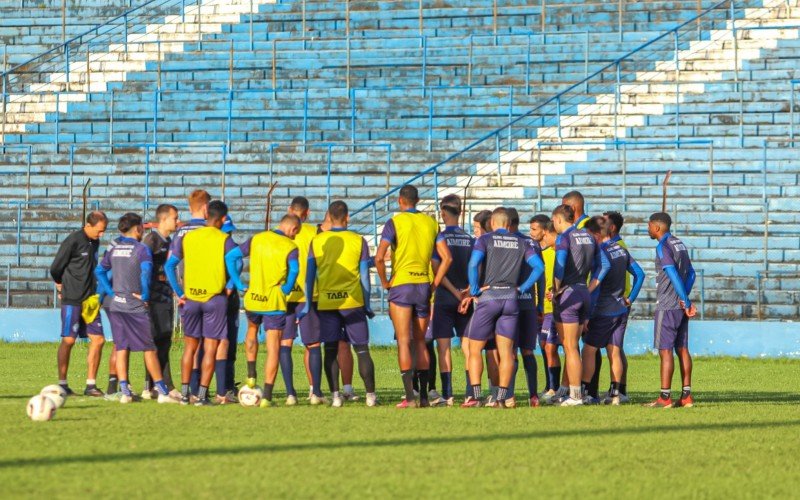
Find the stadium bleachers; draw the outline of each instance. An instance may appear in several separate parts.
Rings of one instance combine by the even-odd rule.
[[[705,317],[793,317],[799,313],[794,287],[800,241],[793,229],[800,212],[784,200],[796,190],[798,170],[790,144],[770,139],[788,137],[790,90],[797,36],[794,2],[739,3],[735,44],[727,4],[679,30],[679,71],[675,72],[671,37],[631,55],[633,50],[713,6],[715,1],[600,2],[560,0],[543,4],[511,0],[492,2],[365,2],[287,1],[275,4],[248,1],[203,3],[199,23],[196,7],[188,6],[155,24],[151,13],[124,38],[74,47],[67,80],[64,61],[9,75],[4,104],[0,158],[3,234],[0,261],[8,264],[3,286],[10,306],[52,306],[52,287],[45,270],[66,227],[74,227],[80,212],[80,190],[87,177],[92,179],[91,198],[113,216],[183,198],[195,185],[211,186],[231,204],[239,226],[249,233],[263,224],[263,197],[269,180],[278,180],[277,206],[299,193],[309,197],[318,216],[329,197],[344,197],[355,210],[397,184],[501,127],[624,55],[623,80],[615,87],[612,68],[566,94],[557,118],[552,104],[503,131],[501,159],[494,156],[495,142],[441,166],[443,189],[466,184],[472,210],[502,202],[520,207],[523,214],[550,209],[565,192],[577,186],[588,196],[590,212],[623,208],[629,219],[623,234],[649,271],[652,248],[640,222],[661,205],[660,184],[667,170],[673,170],[669,205],[704,277]],[[645,315],[652,301],[652,282],[647,283],[641,311]],[[767,280],[756,279],[766,268],[775,273]],[[373,235],[368,216],[360,228]],[[780,23],[786,29],[763,29]],[[382,200],[380,218],[388,213]]]

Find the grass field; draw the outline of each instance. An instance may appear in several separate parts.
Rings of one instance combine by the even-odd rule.
[[[152,495],[171,497],[361,497],[370,495],[410,497],[454,497],[548,495],[559,497],[795,497],[800,468],[794,460],[800,440],[800,361],[697,358],[693,386],[698,404],[695,408],[659,410],[639,406],[519,409],[511,410],[437,408],[400,411],[392,406],[400,396],[400,382],[392,349],[374,349],[381,408],[365,408],[362,401],[338,409],[306,406],[257,409],[234,406],[201,408],[145,403],[127,405],[80,397],[71,398],[51,422],[33,423],[24,415],[26,399],[54,380],[56,344],[0,344],[0,423],[4,430],[0,452],[1,497],[141,497]],[[629,392],[636,403],[654,398],[658,387],[658,361],[654,356],[631,358]],[[70,381],[75,390],[83,387],[86,348],[74,350]],[[463,391],[462,356],[455,355],[455,391]],[[141,389],[141,361],[135,356],[132,381]],[[303,388],[299,355],[296,359],[296,385]],[[356,375],[357,391],[364,394]]]

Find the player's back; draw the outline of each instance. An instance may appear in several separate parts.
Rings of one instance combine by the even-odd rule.
[[[656,257],[655,261],[657,273],[657,300],[656,309],[663,310],[681,309],[680,300],[664,268],[672,265],[676,269],[679,279],[685,283],[692,267],[688,249],[682,241],[668,232],[659,242],[656,249]]]
[[[448,226],[440,234],[438,238],[440,241],[444,241],[450,251],[453,260],[446,274],[447,279],[458,289],[462,290],[468,287],[468,267],[475,239],[461,228],[456,226]],[[448,291],[442,287],[436,289],[435,300],[440,304],[447,303],[457,303],[457,299]]]
[[[433,218],[421,212],[415,211],[405,211],[394,215],[391,220],[395,233],[396,238],[392,248],[392,279],[394,285],[407,284],[430,283],[430,263],[439,229],[438,224]]]
[[[317,264],[317,281],[316,290],[319,294],[319,310],[342,309],[347,309],[364,306],[364,301],[360,278],[360,266],[362,261],[367,261],[369,257],[367,244],[362,236],[352,231],[335,229],[318,234],[312,241],[312,252]]]
[[[309,250],[312,240],[317,234],[317,228],[314,224],[303,223],[300,229],[293,239],[298,251],[298,255],[299,271],[297,280],[288,298],[288,302],[303,302],[306,300],[304,291],[307,268],[307,262]]]
[[[530,310],[535,308],[535,301],[533,293],[533,290],[519,294],[520,305],[520,309]],[[535,241],[531,238],[520,233],[513,233],[521,239],[524,244],[528,247],[541,259],[542,257],[542,251],[539,243]],[[517,285],[521,285],[529,276],[532,271],[531,267],[523,258],[523,261]]]
[[[595,240],[589,233],[582,229],[578,229],[573,226],[563,233],[558,236],[556,246],[556,252],[566,250],[567,255],[562,282],[563,286],[587,285],[593,266],[597,250],[597,246]]]
[[[141,300],[135,297],[134,294],[141,295],[143,291],[141,279],[143,262],[152,262],[150,251],[145,245],[131,238],[120,238],[115,241],[104,258],[110,264],[113,275],[112,286],[114,293],[111,305],[112,312],[145,312],[146,308]]]
[[[481,236],[476,243],[474,250],[485,253],[483,285],[491,287],[483,293],[483,297],[508,299],[518,297],[517,289],[526,254],[526,242],[520,237],[506,231],[495,231]]]
[[[628,310],[624,300],[625,294],[627,273],[630,262],[630,255],[627,250],[615,242],[609,241],[602,244],[600,248],[608,260],[610,267],[598,290],[599,294],[592,315],[597,316],[615,316],[624,313]]]
[[[181,247],[185,267],[184,272],[184,280],[186,284],[186,296],[194,301],[204,302],[223,291],[226,283],[226,271],[224,262],[225,244],[230,236],[215,227],[211,226],[204,226],[190,231],[182,238]]]

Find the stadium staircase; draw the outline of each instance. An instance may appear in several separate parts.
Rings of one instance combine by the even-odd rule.
[[[394,186],[512,121],[525,127],[506,127],[488,150],[480,146],[442,165],[439,194],[467,183],[471,211],[500,202],[517,204],[526,214],[551,208],[562,194],[576,185],[588,195],[591,209],[624,208],[630,224],[624,232],[640,258],[649,265],[651,244],[636,226],[660,201],[659,183],[667,169],[673,170],[671,203],[679,207],[679,231],[692,246],[705,276],[708,317],[756,316],[735,303],[752,303],[755,271],[789,269],[798,237],[771,232],[789,226],[798,212],[769,213],[771,246],[764,260],[758,260],[759,236],[753,235],[766,215],[739,206],[762,195],[791,194],[790,150],[769,148],[772,172],[764,189],[760,179],[763,138],[787,135],[790,65],[797,29],[739,31],[737,73],[729,63],[732,44],[727,7],[707,14],[680,30],[680,72],[669,66],[673,52],[662,42],[629,56],[630,52],[713,6],[714,2],[617,2],[561,1],[543,6],[520,1],[466,2],[370,2],[291,1],[276,4],[248,1],[203,3],[198,17],[196,3],[155,2],[147,13],[136,12],[71,44],[69,65],[62,50],[6,74],[2,130],[2,253],[7,263],[7,305],[38,307],[54,304],[46,269],[66,228],[77,226],[82,184],[91,177],[91,199],[114,218],[127,209],[151,211],[159,202],[182,200],[194,186],[212,186],[213,194],[227,198],[244,233],[257,230],[262,223],[265,186],[277,179],[276,205],[299,193],[311,198],[318,217],[329,198],[346,198],[352,207],[366,206]],[[790,23],[795,13],[782,2],[765,2],[770,8],[735,11],[738,26]],[[788,318],[797,312],[796,296],[769,289],[760,313]],[[556,122],[551,111],[520,116],[566,90],[568,94]],[[619,101],[603,67],[624,56]],[[713,189],[696,164],[709,164],[707,139],[714,141]],[[633,145],[639,139],[673,141],[677,134],[683,145]],[[375,204],[377,227],[388,213],[385,199]],[[626,186],[621,188],[621,150],[626,156]],[[619,102],[614,131],[610,106]],[[570,87],[600,70],[577,90]],[[374,233],[369,216],[361,229]],[[680,108],[678,129],[674,125],[676,103]],[[614,136],[631,144],[608,144]],[[603,144],[568,145],[576,140]],[[710,191],[715,211],[707,211]],[[492,154],[501,145],[500,161]]]

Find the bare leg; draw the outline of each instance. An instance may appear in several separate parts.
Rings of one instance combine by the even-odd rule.
[[[622,349],[609,343],[607,347],[607,351],[610,364],[611,376],[611,381],[619,383],[622,379],[624,371],[622,356]]]
[[[598,350],[597,348],[586,344],[584,344],[583,351],[581,355],[582,359],[582,376],[581,381],[588,384],[594,374],[595,368],[595,357]]]
[[[390,302],[389,306],[390,314],[395,331],[398,348],[398,364],[401,371],[407,371],[412,369],[411,338],[411,320],[412,310],[408,307],[402,307]]]
[[[514,373],[514,362],[515,356],[514,343],[513,339],[501,336],[502,335],[496,335],[496,342],[498,347],[497,351],[499,359],[499,387],[508,388]]]
[[[191,338],[193,337],[184,336],[184,349],[181,361],[181,380],[182,384],[190,384],[191,374],[195,358],[201,339]]]
[[[469,369],[469,381],[470,385],[480,385],[481,383],[483,372],[483,362],[482,351],[486,343],[485,341],[469,340],[469,348],[470,352],[468,365]]]
[[[103,335],[89,335],[90,343],[87,358],[87,379],[96,379],[101,359],[103,346],[105,342]]]
[[[129,381],[128,373],[129,355],[129,350],[117,351],[116,362],[116,372],[119,380],[124,381]]]
[[[266,332],[267,336],[266,340],[267,358],[265,364],[265,380],[267,384],[274,384],[276,379],[279,365],[279,354],[280,342],[282,334],[282,330],[269,330]]]
[[[496,387],[500,385],[499,378],[499,355],[496,349],[486,350],[486,355],[487,375],[489,380],[492,385]]]
[[[692,359],[690,354],[688,348],[676,348],[675,350],[678,357],[683,386],[691,386],[692,370]]]
[[[58,371],[59,380],[67,380],[67,375],[69,366],[71,351],[76,339],[72,337],[62,337],[61,342],[59,346],[57,355]]]
[[[253,362],[257,360],[258,346],[258,334],[259,326],[248,321],[248,327],[247,327],[245,343],[246,358],[248,362]]]
[[[579,350],[579,343],[581,327],[580,323],[565,323],[560,325],[564,333],[563,338],[566,362],[566,368],[565,372],[568,378],[568,384],[571,389],[579,386],[582,374],[582,369],[581,356]]]
[[[661,388],[666,389],[671,388],[671,384],[674,371],[674,361],[673,354],[671,349],[661,349],[659,351],[661,362]]]
[[[206,338],[207,339],[203,339],[204,355],[202,360],[200,384],[201,386],[208,387],[214,374],[215,364],[218,348],[224,341]],[[224,352],[227,353],[227,343],[226,343]],[[225,359],[224,355],[222,359]]]
[[[147,371],[150,375],[153,381],[155,382],[163,380],[161,365],[159,361],[157,351],[146,351],[143,353],[145,366]]]
[[[344,341],[340,341],[338,344],[338,352],[337,357],[343,385],[352,385],[354,366],[354,359],[348,342]]]
[[[447,338],[437,339],[437,348],[439,359],[440,364],[439,369],[440,372],[452,372],[451,344],[451,339]]]

